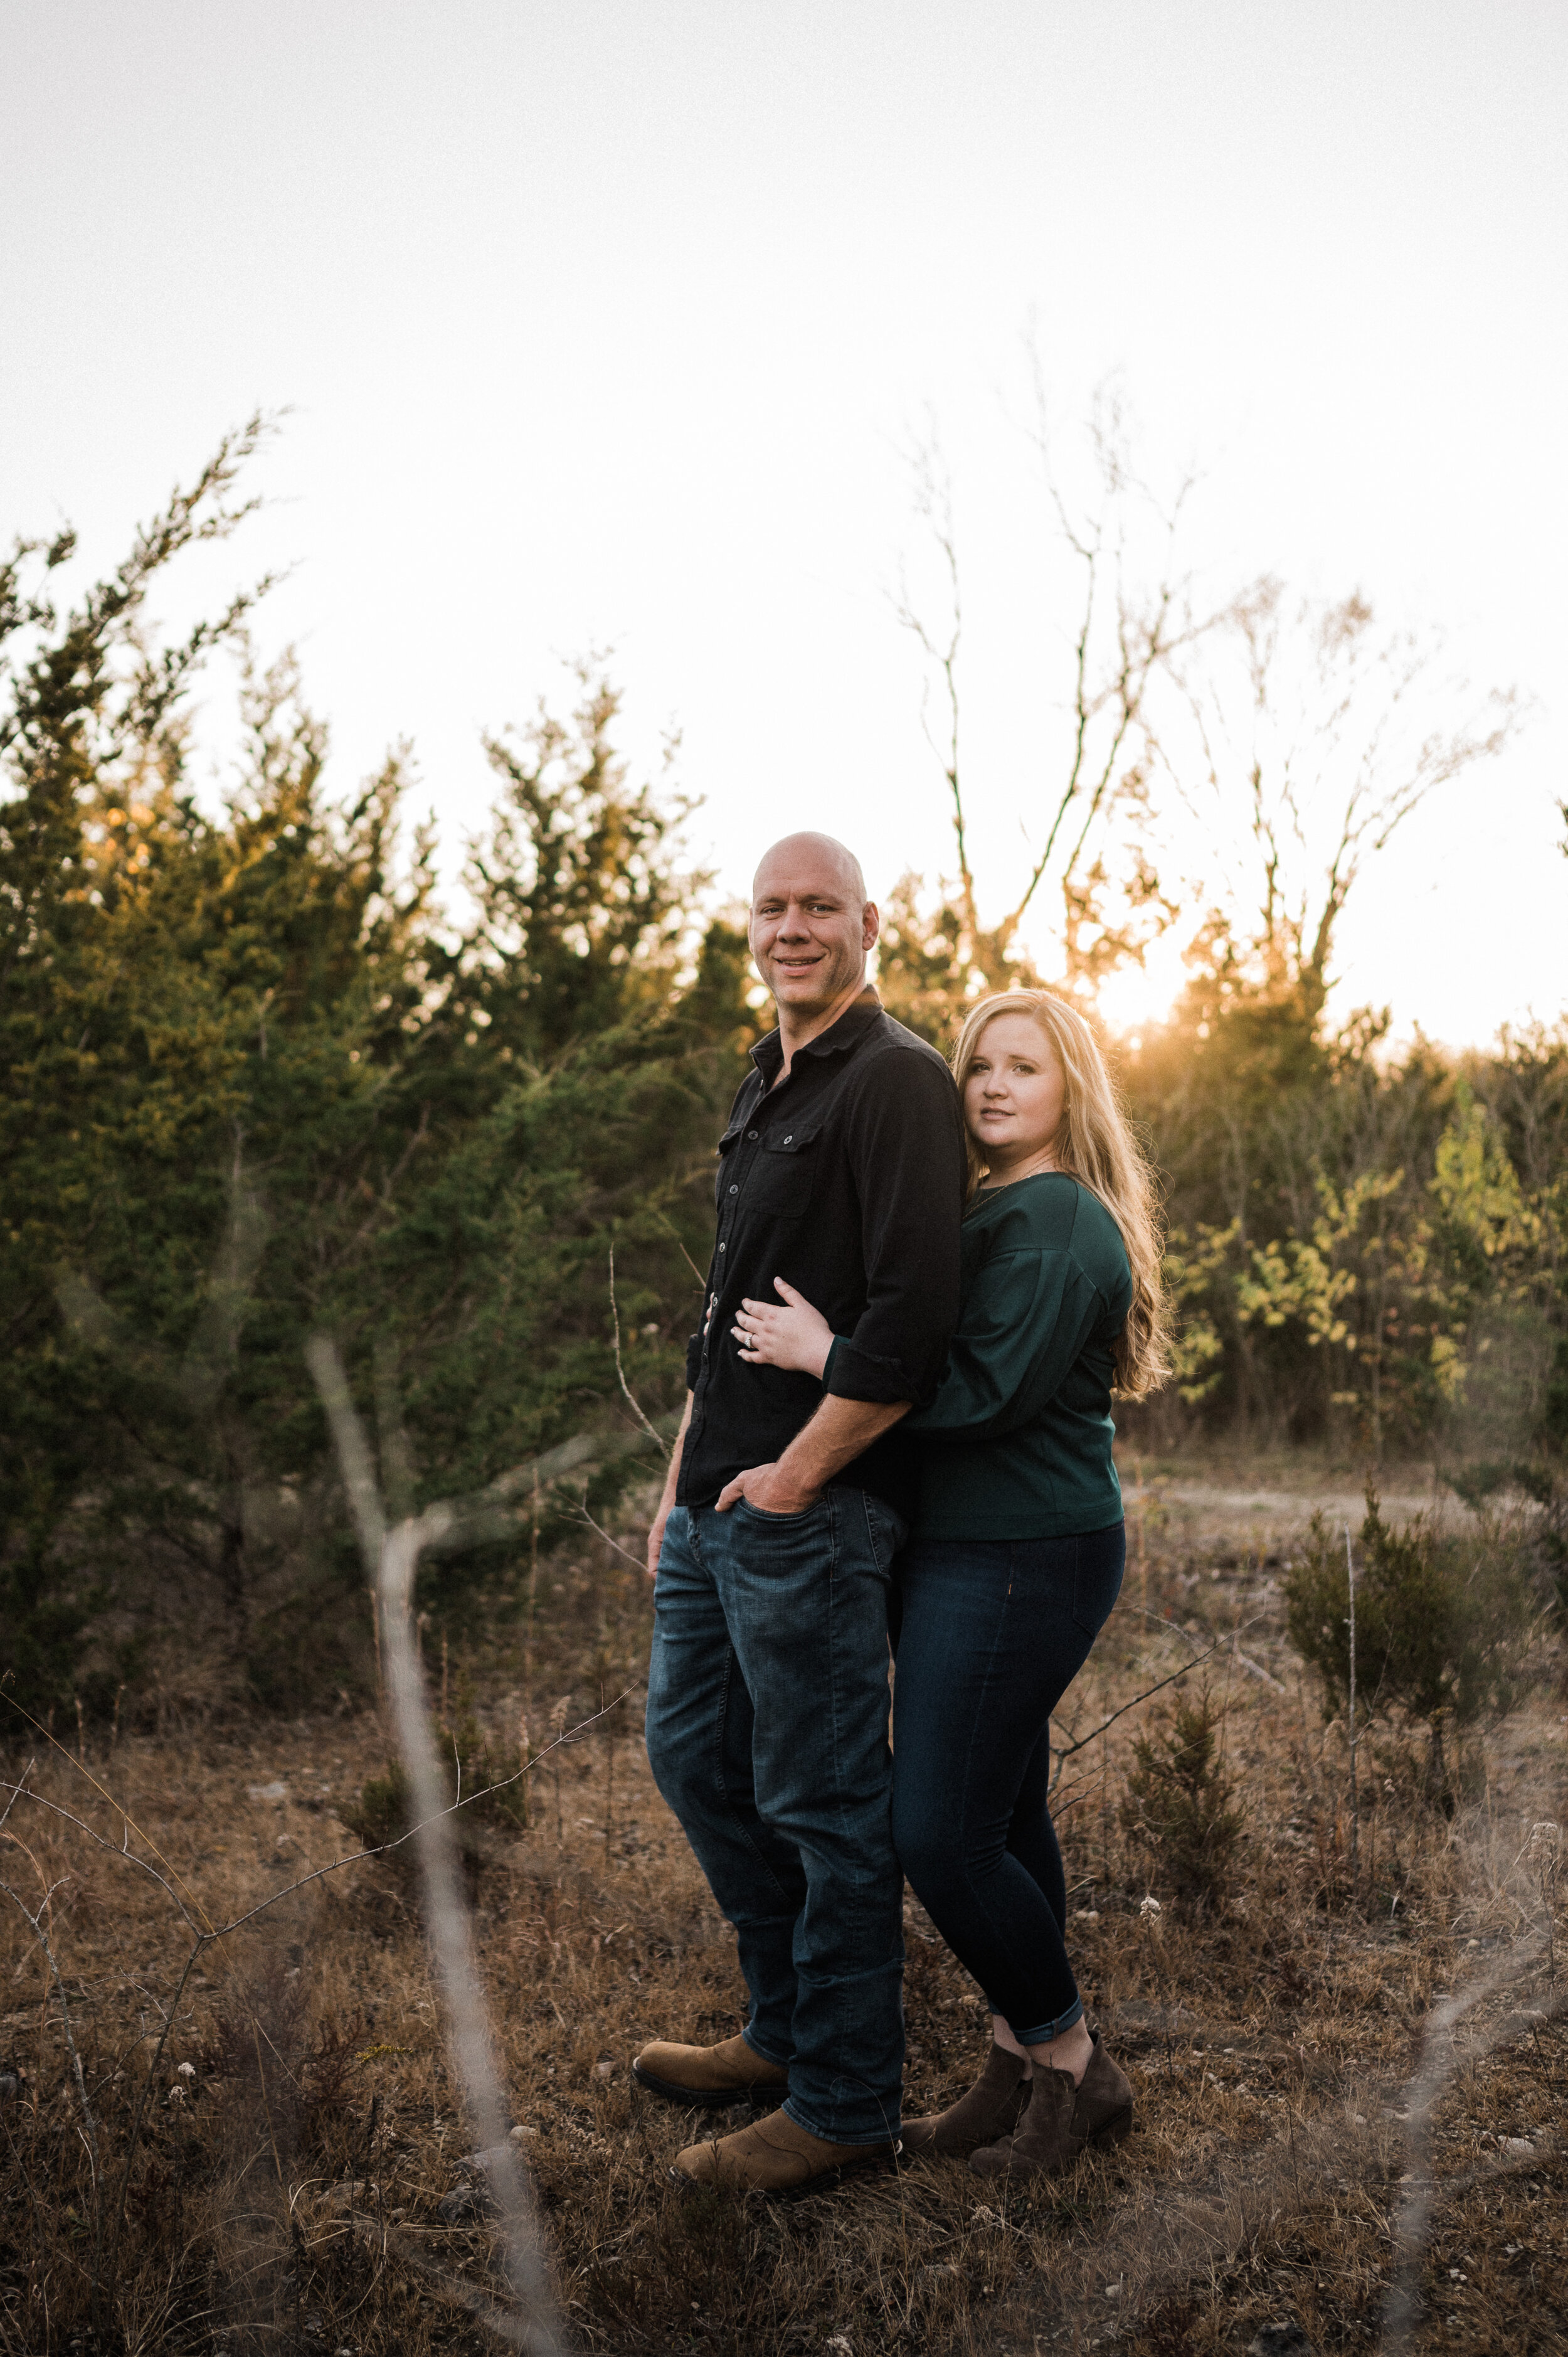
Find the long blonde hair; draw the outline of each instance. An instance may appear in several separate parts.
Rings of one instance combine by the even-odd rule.
[[[1015,1013],[1026,1017],[1041,1030],[1066,1079],[1063,1119],[1053,1146],[1056,1165],[1095,1196],[1115,1222],[1125,1243],[1132,1276],[1133,1300],[1114,1348],[1117,1392],[1131,1400],[1144,1398],[1168,1379],[1168,1313],[1162,1283],[1163,1243],[1154,1172],[1132,1129],[1100,1044],[1087,1020],[1066,1002],[1045,990],[1021,989],[998,994],[976,1003],[965,1016],[950,1064],[961,1097],[983,1030],[995,1017]],[[988,1168],[965,1125],[971,1199]]]

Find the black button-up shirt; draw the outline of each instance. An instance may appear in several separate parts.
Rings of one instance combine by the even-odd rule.
[[[795,1052],[788,1078],[778,1081],[784,1057],[777,1031],[758,1043],[718,1148],[717,1232],[700,1329],[688,1343],[688,1383],[693,1396],[677,1491],[682,1504],[709,1504],[736,1472],[779,1458],[819,1405],[824,1388],[814,1376],[743,1362],[730,1329],[744,1297],[779,1301],[772,1280],[780,1275],[822,1311],[840,1337],[826,1390],[841,1396],[876,1403],[921,1402],[933,1393],[957,1316],[965,1156],[957,1092],[940,1055],[886,1014],[869,987],[830,1028]],[[836,1477],[837,1483],[870,1491],[907,1512],[909,1490],[896,1426]]]

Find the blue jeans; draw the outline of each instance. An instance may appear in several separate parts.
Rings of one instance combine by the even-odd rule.
[[[1081,2018],[1082,2006],[1065,1946],[1066,1878],[1047,1803],[1050,1714],[1081,1667],[1121,1589],[1125,1529],[1120,1524],[1085,1536],[1024,1542],[916,1542],[900,1556],[895,1608],[896,1690],[895,1842],[903,1870],[940,1932],[1023,2045],[1046,2043]]]
[[[755,2050],[789,2072],[786,2112],[811,2133],[840,2145],[879,2144],[897,2136],[902,2065],[902,1878],[891,1839],[887,1603],[892,1558],[904,1533],[899,1517],[874,1495],[837,1487],[801,1514],[676,1507],[666,1523],[658,1571],[647,1717],[648,1756],[660,1790],[681,1822],[719,1906],[733,1925],[751,2003],[745,2035]]]

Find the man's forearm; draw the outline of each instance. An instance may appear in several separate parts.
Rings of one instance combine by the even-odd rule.
[[[801,1491],[816,1492],[909,1411],[912,1402],[874,1403],[829,1394],[777,1461],[778,1477]]]
[[[669,1466],[660,1506],[660,1517],[666,1515],[675,1501],[682,1458],[683,1446],[693,1413],[693,1394],[688,1391],[680,1426],[671,1446]]]
[[[650,1577],[656,1576],[664,1527],[676,1499],[684,1441],[692,1415],[693,1394],[688,1393],[681,1424],[671,1448],[670,1462],[660,1502],[650,1531],[647,1551],[647,1567]]]

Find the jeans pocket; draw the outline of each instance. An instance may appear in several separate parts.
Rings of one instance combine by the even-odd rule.
[[[743,1496],[736,1501],[734,1511],[743,1513],[766,1525],[784,1526],[802,1523],[825,1511],[825,1501],[820,1499],[808,1508],[790,1513],[782,1513],[757,1508]]]
[[[877,1569],[885,1577],[890,1573],[893,1560],[908,1537],[908,1526],[902,1516],[882,1500],[868,1493],[862,1493],[872,1556]]]

